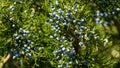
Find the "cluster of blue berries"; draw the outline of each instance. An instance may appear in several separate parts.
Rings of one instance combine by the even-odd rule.
[[[75,24],[79,23],[77,24],[81,25],[79,24],[84,23],[84,21],[83,23],[84,19],[79,20],[81,21],[76,20],[74,14],[76,14],[77,10],[75,7],[75,6],[71,8],[70,9],[70,5],[69,7],[65,7],[64,9],[60,8],[58,9],[54,7],[51,8],[52,11],[49,13],[50,17],[49,21],[46,23],[51,25],[51,29],[55,31],[56,32],[52,35],[50,35],[51,40],[52,39],[55,39],[60,42],[60,47],[57,48],[57,46],[53,53],[56,57],[56,58],[58,61],[58,66],[56,67],[60,68],[64,67],[68,67],[74,64],[76,64],[79,62],[75,61],[75,50],[72,44],[72,42],[71,44],[69,40],[68,42],[68,39],[72,41],[73,40],[72,36],[71,38],[69,38],[65,35],[62,35],[63,31],[68,30],[70,30],[70,28],[72,24],[72,22]],[[80,27],[83,28],[84,30],[84,27]],[[75,12],[74,10],[75,8]],[[60,35],[61,33],[61,37]]]
[[[51,40],[52,39],[55,39],[61,43],[59,44],[58,48],[56,47],[54,52],[53,52],[56,57],[56,58],[59,62],[58,63],[58,68],[69,67],[71,65],[78,64],[78,61],[75,60],[75,56],[74,54],[76,53],[74,47],[75,46],[77,46],[73,44],[73,41],[78,38],[78,44],[81,48],[84,44],[86,46],[90,46],[94,45],[93,43],[97,43],[97,42],[102,41],[100,37],[100,36],[95,33],[96,32],[95,28],[92,28],[88,26],[86,26],[87,24],[87,19],[85,17],[79,18],[77,18],[77,14],[79,14],[79,9],[78,11],[79,6],[77,5],[72,6],[74,7],[67,6],[69,7],[60,8],[56,8],[52,6],[51,8],[51,12],[49,12],[50,18],[48,22],[46,23],[49,24],[50,24],[51,28],[55,33],[52,35],[50,35]],[[105,39],[105,43],[108,43],[108,41],[109,40]],[[93,40],[96,40],[96,42],[95,41]],[[76,36],[78,37],[75,37]]]
[[[10,17],[6,18],[5,17],[6,14],[3,14],[2,18],[3,16],[3,22],[7,23],[5,24],[10,24],[9,30],[10,29],[13,35],[12,37],[13,39],[13,46],[11,47],[11,51],[13,55],[13,59],[17,59],[15,58],[23,56],[29,56],[27,57],[32,58],[31,45],[32,44],[33,44],[32,40],[30,38],[31,35],[29,31],[23,28],[19,28],[22,26],[19,24],[22,24],[20,20],[20,19],[15,18],[16,13],[15,15],[16,7],[13,5],[12,4],[9,8],[9,12],[8,16]]]
[[[30,57],[32,57],[31,47],[31,43],[32,44],[34,43],[30,40],[29,36],[30,38],[30,34],[29,31],[26,30],[22,28],[19,28],[19,32],[14,34],[13,33],[14,43],[14,49],[12,50],[13,54],[13,59],[16,59],[14,58],[26,55]]]
[[[75,51],[73,45],[68,43],[67,41],[66,44],[62,45],[61,44],[59,48],[56,48],[56,50],[54,50],[53,54],[55,55],[57,60],[58,60],[58,65],[57,63],[58,66],[56,67],[60,68],[67,67],[71,66],[75,64],[79,64],[77,63],[79,62],[75,61]]]
[[[97,24],[103,24],[106,25],[115,23],[111,20],[113,19],[110,19],[111,17],[118,16],[120,12],[120,7],[118,5],[119,1],[118,3],[117,0],[114,0],[114,3],[113,1],[111,5],[111,1],[99,1],[98,3],[103,6],[96,6],[100,8],[94,13],[96,14],[94,14],[96,18],[95,19]],[[106,6],[107,5],[109,6]],[[104,7],[106,8],[103,8]]]

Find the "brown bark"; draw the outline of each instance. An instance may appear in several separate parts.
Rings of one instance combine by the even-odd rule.
[[[13,55],[9,54],[4,58],[2,59],[2,63],[0,64],[0,68],[4,68],[5,65],[11,57]]]

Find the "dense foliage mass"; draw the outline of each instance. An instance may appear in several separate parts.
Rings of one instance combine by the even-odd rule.
[[[26,1],[20,0],[4,0],[0,1],[1,6],[0,7],[0,68],[4,68],[2,67],[9,68],[102,68],[100,67],[107,68],[119,68],[120,52],[119,46],[120,30],[120,18],[120,1],[118,0],[101,1],[97,0],[84,0],[86,1],[78,0],[30,0]]]

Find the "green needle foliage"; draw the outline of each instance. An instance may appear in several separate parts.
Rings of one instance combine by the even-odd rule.
[[[120,21],[120,1],[118,0],[111,0],[107,1],[101,0],[102,1],[96,0],[84,0],[86,1],[78,0],[3,0],[1,1],[0,2],[0,53],[0,68],[103,68],[119,68],[120,53],[120,49],[119,45],[120,37]]]

